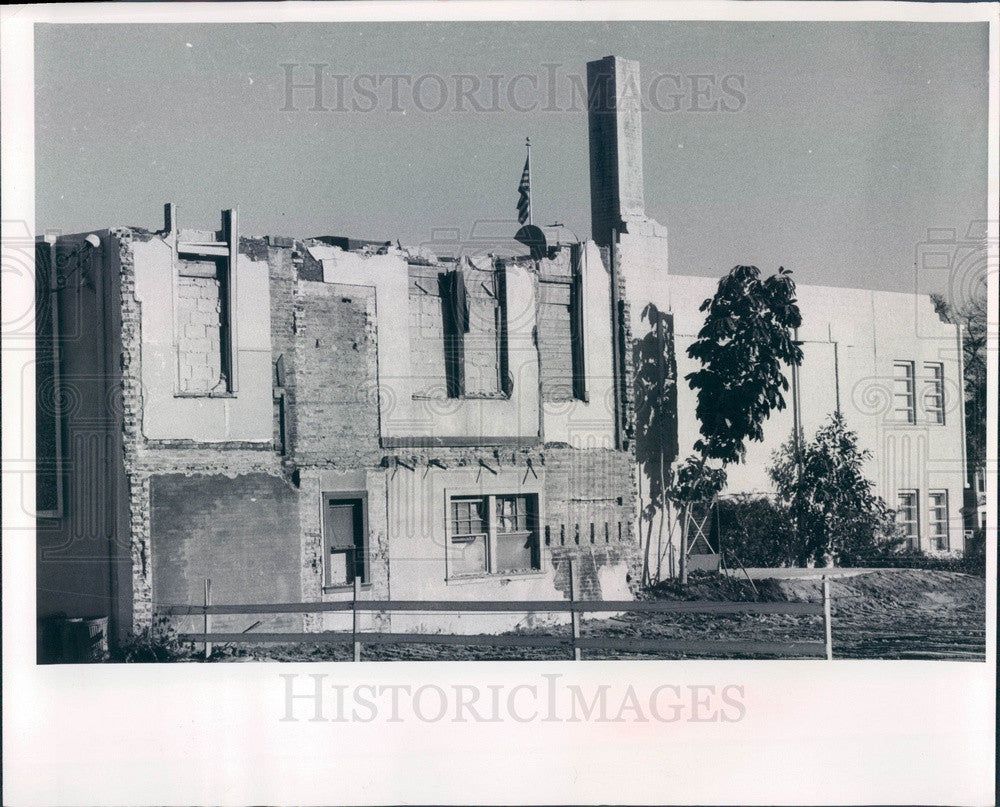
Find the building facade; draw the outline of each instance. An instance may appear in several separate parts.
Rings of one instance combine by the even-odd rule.
[[[218,232],[177,229],[175,208],[168,206],[164,230],[115,229],[92,234],[96,247],[81,238],[39,243],[40,267],[47,252],[58,265],[81,242],[87,252],[75,255],[107,289],[69,282],[53,296],[61,326],[82,299],[103,298],[91,341],[61,341],[59,386],[105,410],[99,437],[79,410],[59,412],[60,443],[71,446],[53,470],[64,497],[39,520],[39,577],[47,579],[56,549],[74,541],[81,509],[100,513],[102,522],[85,530],[97,558],[102,534],[114,547],[112,564],[93,563],[86,582],[70,569],[59,591],[79,591],[76,602],[49,585],[40,590],[40,611],[95,612],[94,594],[119,602],[119,621],[135,630],[153,626],[162,605],[202,602],[204,581],[210,578],[215,602],[266,603],[350,599],[357,576],[366,595],[380,600],[563,599],[568,595],[568,559],[575,559],[577,593],[590,598],[630,599],[635,555],[633,457],[615,422],[611,274],[593,243],[554,248],[542,260],[445,258],[330,239],[239,238],[231,212]],[[377,619],[410,630],[500,630],[534,619],[515,615],[432,616]],[[278,616],[264,620],[269,627],[337,628],[345,617]],[[96,442],[119,484],[111,490],[100,474],[78,476]],[[242,617],[218,617],[219,629],[245,629]],[[82,367],[98,353],[121,359]],[[81,380],[92,377],[101,390],[83,390]]]
[[[684,351],[700,326],[699,304],[714,291],[715,280],[668,272],[667,230],[644,214],[640,108],[626,88],[638,81],[638,65],[612,57],[589,64],[593,241],[549,245],[540,256],[438,255],[429,250],[330,236],[307,239],[242,236],[235,211],[224,211],[221,228],[181,229],[175,206],[167,205],[163,229],[117,228],[38,242],[38,616],[110,614],[117,636],[159,626],[163,605],[200,604],[207,579],[217,603],[320,602],[351,598],[356,577],[366,598],[395,600],[562,599],[569,595],[568,560],[574,559],[576,593],[583,598],[629,599],[640,581],[651,470],[643,462],[651,435],[635,431],[642,344],[670,339],[679,379],[692,369]],[[797,390],[805,433],[838,409],[874,455],[871,473],[886,501],[898,505],[917,549],[961,553],[964,468],[959,337],[921,296],[800,286],[805,357]],[[413,631],[480,632],[532,624],[534,615],[441,614],[372,616],[372,628]],[[731,470],[729,491],[767,492],[768,457],[792,430],[789,411],[770,418],[764,443],[751,446],[745,465]],[[693,396],[682,382],[656,440],[685,452],[697,436]],[[260,629],[341,629],[349,624],[344,614],[266,616]],[[679,552],[676,526],[668,513],[660,561]],[[218,630],[243,630],[258,618],[216,617]],[[176,628],[194,628],[190,617],[170,620]]]
[[[966,474],[961,335],[957,326],[942,321],[928,296],[798,284],[797,295],[803,323],[797,334],[805,356],[793,385],[789,408],[774,412],[765,424],[763,442],[749,444],[744,464],[729,467],[726,494],[773,492],[767,473],[773,452],[791,437],[796,419],[807,440],[832,413],[839,412],[872,456],[868,471],[878,493],[896,512],[912,550],[957,556],[965,550],[962,511]],[[695,395],[683,379],[701,366],[686,355],[705,319],[698,306],[715,293],[716,279],[690,276],[668,263],[667,229],[644,213],[639,64],[614,56],[587,64],[591,90],[590,137],[592,234],[600,246],[615,244],[614,264],[627,294],[631,335],[636,350],[645,343],[662,343],[664,327],[676,366],[675,414],[666,427],[677,431],[677,439],[664,440],[658,432],[638,435],[639,536],[661,530],[658,513],[646,518],[658,463],[641,460],[664,452],[683,461],[699,436]],[[679,570],[680,518],[668,511],[659,537],[659,567],[675,575]],[[636,395],[641,394],[642,374],[632,373]]]

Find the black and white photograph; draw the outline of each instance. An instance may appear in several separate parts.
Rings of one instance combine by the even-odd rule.
[[[677,4],[666,4],[150,3],[4,8],[4,775],[11,804],[994,803],[997,501],[997,8],[989,4]],[[398,775],[380,778],[361,751],[374,742]],[[632,764],[602,758],[599,747],[634,749]],[[100,774],[97,749],[121,755]]]

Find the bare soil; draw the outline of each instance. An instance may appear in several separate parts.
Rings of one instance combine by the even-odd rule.
[[[919,659],[985,661],[985,579],[952,572],[906,569],[883,569],[831,580],[834,658],[858,659]],[[823,640],[822,618],[813,616],[626,613],[609,618],[584,620],[583,636],[618,637],[625,639],[771,642]],[[793,602],[822,602],[822,582],[815,578],[769,579],[749,581],[707,575],[693,578],[686,590],[667,583],[645,593],[643,599]],[[571,650],[559,648],[467,647],[425,645],[382,645],[363,648],[362,660],[537,660],[571,658]],[[279,660],[283,661],[348,660],[352,653],[350,646],[312,644],[304,645],[217,646],[213,661]],[[776,658],[760,651],[737,654],[661,652],[651,653],[585,650],[584,659],[659,658]],[[570,635],[567,625],[518,631],[514,635]]]

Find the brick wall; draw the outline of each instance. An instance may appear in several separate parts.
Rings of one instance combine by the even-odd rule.
[[[148,483],[138,468],[138,455],[142,439],[142,421],[143,401],[141,375],[141,307],[135,295],[135,275],[132,245],[133,231],[129,228],[119,228],[111,232],[119,247],[119,254],[122,314],[122,353],[121,357],[122,383],[121,393],[124,467],[129,492],[128,517],[129,536],[119,536],[119,541],[127,541],[132,562],[131,588],[133,613],[132,630],[137,633],[152,627],[153,611],[151,565],[149,561],[149,508]]]
[[[188,276],[181,274],[178,279],[176,319],[179,365],[179,388],[181,392],[208,392],[219,386],[222,369],[220,343],[220,316],[221,312],[220,283],[216,277],[198,276]]]
[[[300,281],[295,337],[294,419],[295,423],[294,458],[298,464],[331,464],[345,466],[378,465],[379,432],[374,298],[370,291],[360,287]]]
[[[573,369],[572,296],[573,272],[569,249],[562,249],[551,258],[538,262],[538,281],[536,285],[537,303],[536,310],[541,394],[544,401],[549,402],[567,401],[574,399]]]
[[[540,356],[540,379],[543,400],[550,402],[573,400],[573,354],[571,316],[571,284],[544,282],[539,284],[538,326],[538,341]]]
[[[445,356],[445,320],[442,296],[442,270],[436,266],[410,265],[409,270],[409,324],[411,368],[416,380],[415,394],[421,397],[441,398],[447,395],[448,386]],[[460,270],[464,277],[469,315],[468,332],[463,334],[464,394],[471,397],[493,396],[501,394],[499,370],[500,361],[498,332],[500,309],[499,291],[495,271],[465,265]]]
[[[632,350],[633,338],[631,323],[631,307],[624,273],[619,268],[614,279],[617,301],[617,330],[615,337],[619,342],[620,366],[615,370],[619,381],[621,408],[621,432],[620,443],[622,448],[634,455],[635,411],[634,371]],[[615,267],[621,267],[622,260],[619,246],[615,246],[616,254]]]
[[[212,577],[214,600],[318,599],[317,551],[321,549],[315,486],[323,469],[375,469],[392,464],[379,447],[379,402],[375,393],[378,367],[375,300],[372,289],[306,280],[295,249],[258,239],[240,246],[269,256],[272,360],[283,359],[285,455],[265,446],[149,442],[141,437],[142,395],[139,379],[139,308],[134,296],[129,231],[122,231],[123,347],[123,398],[126,468],[129,474],[133,587],[137,630],[152,623],[154,600],[200,601],[204,577]],[[631,527],[634,505],[632,463],[630,452],[539,445],[530,449],[465,448],[415,450],[402,457],[416,467],[435,457],[447,465],[512,464],[530,474],[528,462],[546,472],[546,517],[540,536],[543,551],[551,559],[559,587],[567,591],[562,569],[566,558],[576,557],[581,596],[599,597],[602,569],[633,565],[638,553]],[[466,336],[467,392],[497,392],[496,289],[493,273],[465,267],[471,330]],[[188,311],[209,314],[198,301],[211,297],[211,285],[193,284],[199,291]],[[387,562],[393,526],[385,524],[376,549]],[[370,489],[370,514],[383,511],[378,490]],[[443,370],[443,332],[433,351]],[[232,556],[233,568],[207,573]],[[281,536],[277,545],[264,540],[264,535]],[[383,327],[413,326],[409,323],[383,323]],[[276,444],[280,418],[275,410]]]
[[[585,596],[596,598],[602,596],[596,570],[603,565],[625,563],[629,570],[629,582],[634,589],[638,582],[638,545],[633,531],[634,505],[631,461],[627,453],[608,450],[577,450],[566,448],[547,448],[543,455],[546,478],[546,509],[541,538],[543,549],[551,553],[556,573],[556,586],[568,592],[568,580],[560,562],[570,557],[575,559],[579,575],[584,574]]]
[[[219,474],[207,475],[154,474],[150,479],[153,601],[171,604],[202,604],[205,578],[211,579],[213,603],[249,603],[292,602],[301,600],[298,491],[281,478],[255,472],[231,478]],[[259,629],[296,629],[302,624],[300,615],[229,615],[213,617],[213,629],[241,631],[260,618],[263,623]],[[172,621],[179,630],[201,630],[202,624],[199,618],[180,618]]]
[[[439,274],[439,269],[432,266],[409,266],[409,313],[410,359],[414,382],[414,394],[422,397],[441,398],[447,395],[444,322]]]
[[[629,582],[631,589],[635,588],[636,578],[632,562],[633,552],[624,542],[618,545],[583,545],[579,547],[558,547],[550,550],[555,587],[568,596],[569,592],[569,564],[566,562],[572,558],[574,570],[574,597],[579,600],[628,599],[628,597],[614,592],[604,591],[601,584],[601,568],[609,568],[621,564],[629,568]]]
[[[498,330],[499,303],[495,270],[488,271],[469,266],[464,269],[469,311],[469,330],[464,339],[465,394],[471,396],[500,394],[499,373]]]

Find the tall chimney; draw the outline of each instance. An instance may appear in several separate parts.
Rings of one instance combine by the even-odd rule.
[[[592,233],[592,237],[599,245],[606,246],[611,243],[612,231],[629,232],[629,221],[637,222],[645,220],[642,165],[641,98],[639,62],[613,56],[587,63]]]

